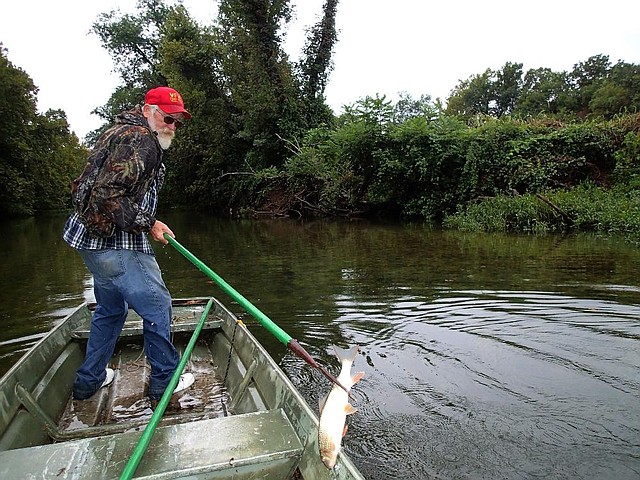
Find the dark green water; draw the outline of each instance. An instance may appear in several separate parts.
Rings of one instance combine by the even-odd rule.
[[[177,235],[177,239],[335,372],[338,367],[329,347],[360,344],[362,352],[353,369],[366,371],[364,379],[353,388],[357,413],[350,417],[345,449],[368,479],[640,479],[640,248],[620,241],[589,236],[522,237],[433,231],[421,226],[356,222],[227,221],[174,212],[164,218]],[[72,308],[91,296],[90,278],[76,253],[60,239],[63,217],[5,222],[0,267],[0,374],[4,372]],[[156,254],[173,297],[216,295],[240,315],[239,307],[171,247],[159,247]],[[329,389],[326,380],[290,354],[249,317],[241,315],[313,407]]]

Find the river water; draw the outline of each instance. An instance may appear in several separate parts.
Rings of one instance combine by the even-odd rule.
[[[231,221],[173,212],[164,217],[180,242],[307,348],[317,359],[337,374],[338,367],[331,345],[362,347],[353,369],[366,375],[352,390],[357,413],[349,417],[344,447],[367,479],[640,479],[640,248],[620,240],[584,235],[534,237],[443,232],[421,226],[348,221],[295,222],[287,220]],[[70,310],[92,296],[89,276],[79,258],[60,238],[64,216],[3,222],[5,244],[0,254],[0,374],[5,371]],[[215,295],[242,317],[314,408],[330,387],[325,379],[291,354],[175,250],[158,246],[156,252],[167,284],[174,297]]]

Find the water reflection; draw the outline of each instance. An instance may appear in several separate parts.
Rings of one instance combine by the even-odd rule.
[[[330,345],[361,345],[361,354],[353,368],[365,371],[365,378],[352,390],[359,412],[350,418],[345,448],[368,479],[489,478],[628,479],[640,477],[640,348],[640,308],[637,269],[640,253],[636,247],[614,240],[584,235],[565,237],[529,237],[466,234],[433,231],[418,225],[394,225],[353,222],[223,221],[173,211],[165,219],[182,243],[334,371],[339,369]],[[9,223],[10,238],[3,253],[1,294],[3,328],[0,332],[0,368],[4,370],[71,308],[90,295],[89,278],[78,256],[59,239],[64,217]],[[244,318],[254,334],[263,342],[313,407],[329,388],[324,377],[303,365],[172,248],[158,246],[156,255],[173,296],[216,295]]]

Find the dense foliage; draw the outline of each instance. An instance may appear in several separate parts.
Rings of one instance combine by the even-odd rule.
[[[584,117],[591,116],[610,118],[624,111],[636,112],[640,111],[640,66],[620,61],[613,66],[606,55],[596,55],[576,64],[571,72],[554,72],[547,68],[532,69],[523,74],[523,64],[507,62],[502,69],[495,71],[488,69],[482,74],[473,76],[457,85],[448,99],[446,112],[469,120],[476,115],[491,115],[497,117],[508,115],[523,117],[547,114]]]
[[[522,64],[509,62],[499,69],[473,76],[454,87],[444,106],[426,94],[417,100],[404,93],[396,103],[379,96],[364,96],[335,116],[325,103],[324,90],[332,67],[331,56],[338,39],[335,24],[338,0],[325,0],[318,22],[307,29],[307,38],[298,60],[291,60],[282,48],[284,33],[294,13],[288,0],[218,0],[218,19],[211,25],[199,25],[181,4],[160,0],[138,0],[136,14],[104,13],[92,28],[112,57],[122,81],[107,104],[96,109],[107,127],[116,114],[139,103],[147,88],[166,83],[181,91],[193,118],[178,136],[167,156],[168,174],[163,200],[166,204],[223,213],[299,216],[320,215],[386,215],[401,218],[417,218],[458,228],[548,231],[573,227],[622,231],[625,215],[637,214],[637,188],[640,176],[639,149],[640,66],[619,61],[614,65],[601,53],[575,65],[570,72],[554,72],[544,67],[523,72]],[[0,207],[3,213],[27,213],[61,205],[74,168],[83,163],[83,150],[69,133],[63,112],[35,113],[36,88],[25,73],[13,67],[3,55],[2,75],[20,98],[1,105],[13,114],[2,116],[0,147],[1,190]],[[579,200],[614,191],[629,202],[600,210],[620,213],[623,219],[605,221],[586,214],[581,208],[604,201]],[[86,138],[90,145],[100,129]]]
[[[8,60],[7,52],[0,43],[0,83],[4,86],[0,90],[0,217],[8,215],[30,215],[37,211],[62,208],[68,203],[70,178],[84,165],[86,151],[80,144],[76,136],[70,133],[65,114],[59,110],[50,110],[43,114],[38,114],[36,105],[37,89],[26,72],[15,66]]]
[[[332,213],[332,207],[340,207],[341,212],[395,213],[405,217],[419,217],[437,222],[470,204],[502,195],[513,197],[556,189],[566,190],[584,183],[594,184],[603,189],[622,182],[628,185],[640,172],[639,146],[640,114],[628,115],[612,120],[595,120],[572,123],[541,117],[527,121],[506,117],[500,118],[486,117],[472,127],[448,115],[416,116],[397,123],[393,119],[399,116],[395,107],[381,99],[368,98],[347,111],[341,124],[330,130],[310,130],[299,154],[289,159],[284,168],[290,195],[299,202],[294,210],[310,210],[311,205],[324,212]]]

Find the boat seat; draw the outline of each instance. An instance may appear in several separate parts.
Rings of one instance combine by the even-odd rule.
[[[172,333],[185,332],[193,332],[199,322],[205,304],[207,299],[201,299],[201,303],[196,303],[189,301],[174,300],[175,303],[183,302],[182,304],[174,305],[171,323],[171,329]],[[142,336],[143,332],[143,320],[135,311],[130,309],[122,330],[120,337],[125,337]],[[88,318],[86,323],[70,334],[75,339],[87,339],[89,335],[90,323],[90,318]],[[209,317],[203,326],[203,330],[211,330],[220,329],[222,322],[213,315],[209,315]]]
[[[136,315],[130,320],[128,319],[124,325],[120,337],[126,337],[143,336],[143,328],[142,319]],[[193,332],[199,322],[195,321],[183,321],[177,322],[173,321],[171,325],[171,333],[186,332]],[[89,324],[77,329],[71,333],[71,337],[77,340],[82,339],[88,339],[89,333]],[[207,320],[203,326],[203,330],[215,330],[221,328],[221,322],[218,320]],[[129,316],[131,319],[132,315],[130,312]]]
[[[253,478],[258,471],[264,479],[269,473],[269,478],[288,478],[293,474],[302,454],[303,447],[290,422],[281,409],[265,411],[158,427],[135,473],[135,479],[164,478],[226,478],[243,479]],[[0,452],[0,478],[31,478],[31,465],[45,465],[52,478],[60,479],[71,478],[111,479],[119,478],[137,444],[142,430],[125,432],[105,437],[96,437]]]

